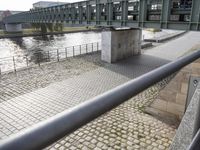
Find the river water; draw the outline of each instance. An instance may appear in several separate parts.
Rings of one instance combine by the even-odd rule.
[[[95,32],[85,32],[81,33],[77,33],[58,35],[52,35],[42,36],[28,37],[16,38],[4,39],[0,39],[0,58],[8,57],[13,56],[24,55],[28,55],[39,50],[48,51],[54,50],[67,47],[78,45],[81,45],[89,43],[101,42],[101,33]]]
[[[58,49],[64,50],[67,46],[68,47],[79,45],[83,45],[89,43],[99,43],[98,47],[99,45],[100,47],[101,39],[101,33],[99,32],[81,32],[77,33],[73,33],[57,35],[37,36],[32,37],[10,38],[4,39],[0,39],[0,71],[2,72],[10,70],[13,70],[14,67],[19,68],[24,67],[28,65],[27,60],[29,64],[32,63],[36,63],[38,62],[31,58],[36,52],[44,53],[43,52],[55,51]],[[147,31],[143,31],[143,38],[150,38],[170,33],[174,31],[165,31],[155,34],[151,32]],[[13,55],[14,57],[14,64],[13,61]]]
[[[0,39],[0,64],[1,70],[2,72],[10,70],[12,70],[14,65],[17,68],[25,67],[27,63],[26,64],[26,60],[27,58],[29,63],[35,62],[34,58],[33,60],[32,58],[33,54],[38,53],[36,52],[44,53],[49,51],[52,52],[56,52],[56,50],[63,50],[68,47],[79,45],[84,45],[84,44],[101,42],[101,33],[97,32],[79,32],[81,33],[76,33],[64,34],[56,35],[38,36],[30,37],[12,38]],[[14,64],[13,62],[13,55],[15,60]]]

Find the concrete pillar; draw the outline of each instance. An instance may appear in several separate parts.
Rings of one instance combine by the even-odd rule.
[[[5,24],[5,28],[7,32],[22,32],[22,24]]]
[[[142,34],[141,29],[120,29],[118,30],[110,29],[102,32],[102,50],[101,59],[106,62],[111,63],[113,63],[119,60],[124,59],[131,56],[141,54],[141,36]]]

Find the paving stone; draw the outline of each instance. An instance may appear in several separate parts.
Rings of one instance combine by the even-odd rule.
[[[142,55],[114,64],[107,64],[101,63],[99,53],[93,58],[83,59],[74,58],[81,62],[74,64],[74,70],[77,67],[80,74],[77,76],[75,71],[71,74],[67,71],[72,71],[73,67],[70,69],[65,69],[67,62],[54,65],[52,68],[49,66],[45,68],[41,74],[27,75],[23,72],[25,77],[17,82],[7,84],[11,79],[0,83],[3,88],[0,91],[4,91],[0,98],[0,139],[3,139],[23,129],[57,114],[65,110],[73,107],[91,98],[109,90],[119,85],[139,76],[156,68],[160,65],[167,63],[167,61],[150,56]],[[156,142],[160,137],[160,135],[164,129],[170,129],[165,132],[172,134],[175,134],[175,128],[170,126],[143,112],[141,108],[148,106],[158,94],[160,89],[161,89],[167,84],[170,79],[167,79],[151,87],[118,107],[89,123],[75,132],[64,138],[45,149],[69,149],[73,150],[78,149],[133,149],[147,148],[151,143],[151,148],[156,148],[159,146]],[[172,137],[166,136],[163,144],[167,143],[170,144]],[[49,84],[55,79],[56,79],[53,84]],[[84,66],[82,70],[80,64]],[[169,145],[164,147],[168,149]],[[57,65],[59,69],[55,69]]]

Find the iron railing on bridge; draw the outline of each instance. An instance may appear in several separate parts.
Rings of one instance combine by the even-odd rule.
[[[18,69],[21,69],[29,67],[34,65],[35,64],[39,65],[39,67],[42,63],[49,62],[53,62],[57,61],[58,62],[68,58],[80,55],[85,54],[96,52],[101,50],[101,46],[100,43],[96,42],[94,43],[90,43],[79,45],[62,48],[57,49],[48,51],[39,51],[35,52],[29,56],[28,55],[20,56],[14,56],[10,57],[0,58],[0,77],[4,72],[11,71],[12,71],[16,73]]]
[[[15,149],[24,150],[32,150],[41,149],[46,147],[55,142],[61,138],[71,133],[86,124],[105,113],[109,111],[123,103],[144,90],[160,81],[178,71],[185,66],[189,64],[199,58],[200,58],[200,51],[198,51],[188,55],[168,64],[162,66],[150,72],[130,81],[111,90],[74,107],[74,108],[65,111],[30,128],[20,132],[19,133],[4,140],[0,142],[0,150],[11,150]],[[196,143],[199,143],[199,139],[197,141]],[[195,148],[198,145],[194,145]]]

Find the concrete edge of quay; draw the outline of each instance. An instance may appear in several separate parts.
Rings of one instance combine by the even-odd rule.
[[[154,42],[159,43],[166,42],[173,39],[181,36],[187,33],[189,31],[183,31],[185,32],[178,33],[170,34],[166,36],[163,36],[156,38],[144,39],[145,42]]]

